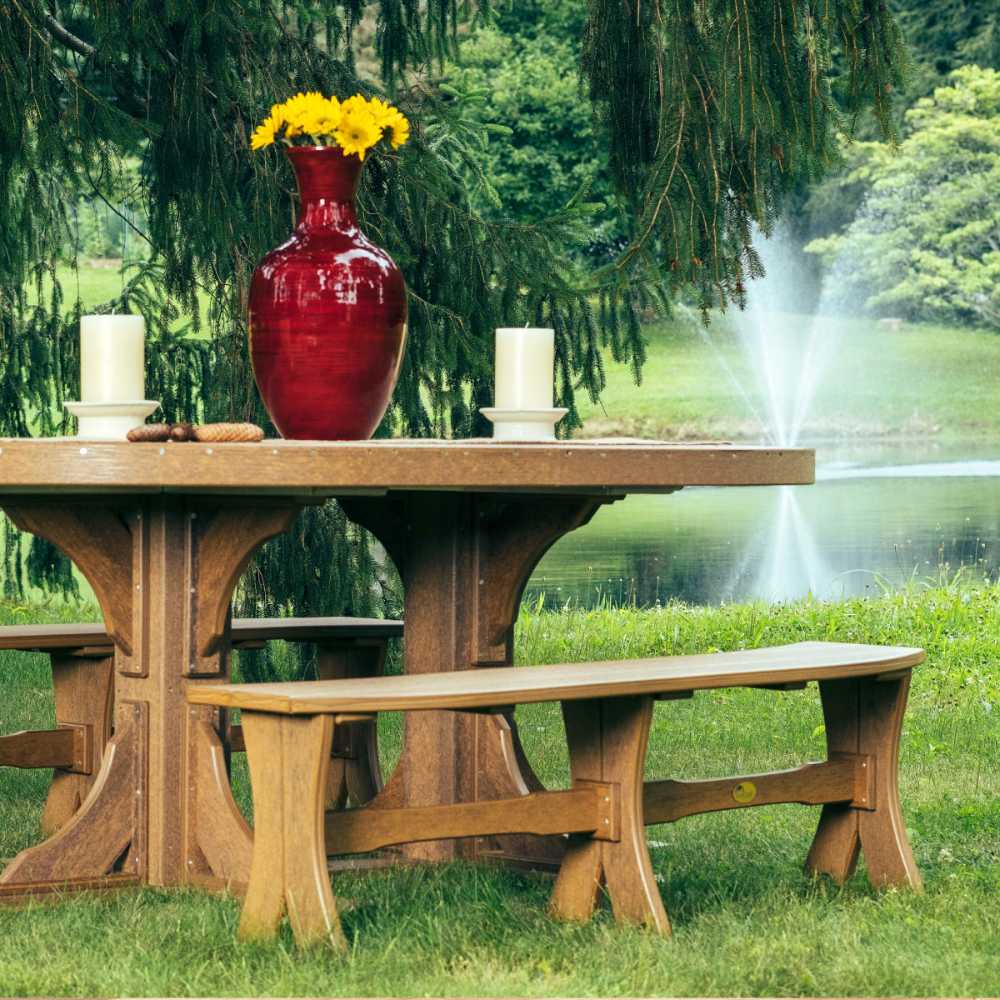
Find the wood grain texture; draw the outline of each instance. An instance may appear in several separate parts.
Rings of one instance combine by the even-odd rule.
[[[1,439],[0,444],[0,494],[19,491],[71,491],[82,492],[192,490],[332,495],[375,490],[482,490],[486,492],[564,490],[584,493],[662,491],[690,485],[749,485],[806,484],[814,481],[815,462],[813,450],[731,445],[684,445],[644,441],[589,441],[534,443],[480,441],[390,440],[355,442],[313,442],[269,441],[254,443],[192,445],[80,442],[70,439]]]
[[[372,801],[384,786],[378,751],[377,726],[374,716],[360,721],[337,725],[334,733],[331,764],[328,775],[327,807],[340,808],[346,805],[362,806]],[[327,639],[317,643],[317,675],[322,680],[375,677],[382,673],[386,654],[386,641],[377,639]]]
[[[845,755],[835,760],[819,763],[810,763],[785,771],[709,780],[670,780],[647,782],[644,787],[644,812],[647,825],[671,822],[690,815],[724,810],[782,803],[817,804],[853,801],[858,787],[858,773],[867,759],[861,755]],[[742,800],[737,797],[737,787],[753,785],[753,798]]]
[[[487,503],[480,504],[476,514],[474,529],[479,536],[476,542],[474,574],[477,582],[474,604],[476,642],[474,661],[476,666],[507,665],[512,662],[513,632],[524,589],[532,572],[549,548],[564,535],[589,522],[599,507],[618,498],[571,497],[549,498],[540,504],[536,498],[498,497]]]
[[[0,736],[0,766],[28,769],[39,768],[72,768],[79,765],[81,757],[81,732],[68,728],[49,730],[26,731]]]
[[[587,517],[599,500],[547,495],[523,497],[465,492],[394,493],[384,497],[342,498],[348,516],[373,532],[385,547],[403,577],[406,601],[405,668],[408,676],[449,673],[480,673],[476,661],[484,656],[492,662],[510,662],[509,633],[523,582],[547,546],[563,531],[569,531]],[[426,806],[507,798],[541,788],[522,752],[513,720],[438,713],[408,714],[404,750],[398,766],[375,802],[378,807]],[[548,867],[561,857],[564,839],[514,836],[456,842],[432,841],[405,848],[408,857],[444,861],[455,856],[472,857],[497,850]],[[540,531],[532,527],[535,519],[543,526]]]
[[[275,934],[283,914],[287,913],[297,943],[302,946],[326,942],[338,950],[347,950],[329,881],[326,860],[324,816],[333,722],[328,716],[299,719],[269,716],[250,712],[243,719],[253,783],[255,837],[250,877],[240,925],[240,936],[246,939],[270,938]]]
[[[12,504],[4,497],[3,510],[19,529],[47,539],[73,561],[92,587],[103,615],[106,631],[116,645],[129,654],[132,649],[132,581],[129,573],[121,571],[131,560],[132,542],[130,531],[119,512],[104,503],[70,502],[66,497],[57,502],[20,500]]]
[[[191,738],[191,751],[193,755],[192,780],[195,790],[194,812],[188,834],[191,839],[188,850],[190,858],[195,847],[213,875],[228,885],[245,885],[249,878],[253,846],[253,832],[233,799],[224,747],[213,722],[201,715],[194,715],[190,721],[193,731]],[[203,866],[196,864],[188,867],[201,870]]]
[[[88,878],[66,879],[62,881],[53,881],[49,880],[33,883],[25,882],[8,885],[0,883],[0,906],[16,908],[33,904],[52,896],[61,897],[70,892],[103,893],[135,888],[142,884],[137,875],[116,873],[111,875]]]
[[[889,885],[921,889],[922,881],[909,844],[899,802],[898,777],[899,742],[909,685],[909,672],[885,682],[877,677],[828,681],[820,685],[829,755],[833,759],[842,754],[862,754],[867,775],[865,797],[871,800],[825,805],[806,862],[806,870],[812,874],[825,874],[840,884],[854,872],[860,854],[863,850],[870,881],[878,887]]]
[[[549,911],[560,919],[584,920],[592,910],[597,893],[596,880],[603,878],[617,922],[641,924],[667,936],[671,927],[655,880],[645,839],[643,804],[643,769],[653,704],[652,697],[630,697],[583,701],[563,702],[562,707],[570,753],[570,767],[574,787],[594,781],[614,786],[618,807],[616,839],[572,837],[553,892]],[[609,827],[614,820],[605,818]]]
[[[230,640],[228,626],[232,593],[256,550],[267,541],[288,530],[299,513],[299,508],[293,505],[241,506],[191,511],[190,517],[197,522],[198,540],[192,556],[193,595],[198,607],[194,611],[195,645],[199,659],[211,657],[222,649],[221,644]]]
[[[386,809],[365,808],[328,812],[326,823],[326,844],[330,855],[365,853],[387,846],[439,839],[518,833],[540,836],[583,831],[598,833],[611,812],[606,800],[611,793],[608,785],[595,783],[589,786],[563,791],[539,792],[510,799],[439,806]]]
[[[106,749],[101,770],[83,806],[55,835],[39,845],[22,851],[2,873],[0,884],[8,886],[49,881],[60,882],[106,876],[132,841],[137,825],[141,785],[138,770],[141,765],[145,719],[139,706],[126,706],[119,711],[117,731]]]
[[[79,808],[96,778],[106,746],[112,736],[114,699],[113,675],[114,661],[112,655],[82,656],[53,651],[50,656],[56,719],[60,725],[73,725],[88,732],[92,758],[85,769],[58,768],[54,771],[41,821],[42,834],[50,836],[63,826]]]
[[[893,886],[921,890],[922,879],[912,854],[899,799],[898,774],[899,743],[910,683],[909,673],[889,682],[874,683],[866,680],[859,683],[860,711],[859,735],[861,752],[871,757],[874,771],[874,807],[859,810],[859,834],[869,879],[875,887]]]
[[[806,642],[782,646],[734,652],[535,667],[478,669],[375,678],[371,680],[234,685],[207,685],[189,693],[191,702],[290,714],[324,712],[465,709],[560,700],[655,694],[665,691],[749,686],[780,681],[820,681],[832,678],[872,676],[919,663],[925,658],[922,649],[840,643]]]

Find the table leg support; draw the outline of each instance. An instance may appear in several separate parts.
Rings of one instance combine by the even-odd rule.
[[[135,845],[144,822],[146,805],[143,794],[143,771],[146,724],[145,706],[125,702],[119,709],[116,733],[106,748],[101,769],[83,805],[58,832],[40,845],[22,851],[7,867],[0,878],[0,886],[9,887],[49,882],[66,882],[109,875],[130,845]],[[142,852],[130,849],[123,868],[141,874]]]
[[[232,798],[219,739],[220,721],[214,712],[188,711],[186,687],[229,678],[229,608],[234,588],[258,546],[290,527],[302,505],[286,500],[192,499],[174,495],[106,502],[88,498],[55,503],[49,498],[20,498],[5,510],[19,527],[47,538],[74,561],[93,587],[115,646],[114,685],[118,725],[99,775],[79,812],[53,838],[21,855],[5,872],[2,880],[61,879],[105,873],[131,841],[128,864],[152,885],[175,885],[215,878],[230,884],[246,881],[249,873],[249,832]],[[142,714],[143,724],[136,729],[125,707],[132,705]]]
[[[617,496],[518,495],[401,493],[379,498],[344,498],[341,503],[350,518],[374,533],[399,569],[405,588],[405,669],[410,674],[509,665],[513,662],[513,631],[526,581],[545,552],[562,536],[587,522],[602,505],[616,500]],[[422,711],[406,718],[404,749],[399,765],[374,803],[390,808],[504,799],[543,788],[526,759],[512,714],[492,716]],[[531,867],[556,867],[565,848],[563,837],[506,836],[422,843],[405,848],[411,859],[444,861],[461,856],[500,855]]]

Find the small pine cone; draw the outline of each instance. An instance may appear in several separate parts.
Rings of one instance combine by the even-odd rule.
[[[259,427],[250,423],[219,423],[198,426],[193,429],[194,440],[201,442],[258,442],[264,439],[264,431]]]
[[[194,440],[194,429],[192,424],[188,423],[178,423],[171,426],[170,439],[176,442],[184,442]]]
[[[164,442],[170,440],[171,434],[171,429],[170,425],[163,423],[141,425],[129,431],[127,435],[128,441],[136,443],[149,442]]]

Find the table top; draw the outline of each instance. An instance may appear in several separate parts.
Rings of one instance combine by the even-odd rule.
[[[631,439],[530,442],[512,442],[491,440],[388,439],[358,442],[306,442],[277,440],[254,443],[205,444],[192,442],[163,444],[99,442],[64,439],[0,439],[0,494],[99,493],[232,493],[260,495],[331,496],[402,491],[553,492],[596,494],[669,491],[686,486],[810,484],[815,479],[815,455],[811,449],[722,444],[680,444]]]

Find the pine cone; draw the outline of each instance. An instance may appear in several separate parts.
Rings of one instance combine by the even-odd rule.
[[[137,443],[148,442],[164,442],[170,440],[171,434],[171,426],[165,423],[144,424],[129,431],[127,435],[128,441]]]
[[[202,442],[257,442],[263,440],[264,434],[262,428],[250,423],[219,423],[197,426],[193,430],[194,441]]]

